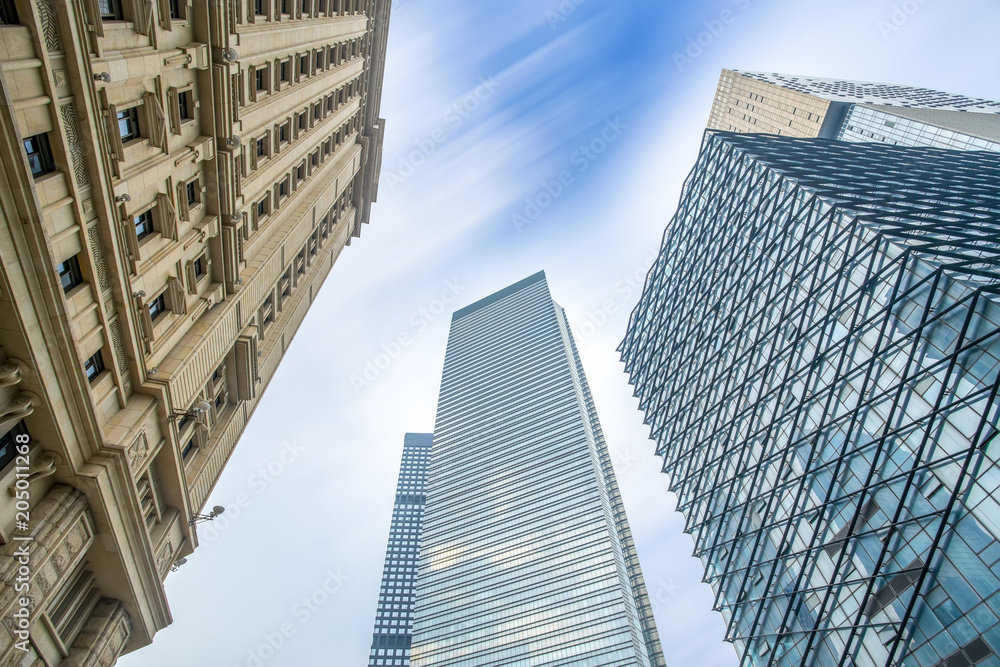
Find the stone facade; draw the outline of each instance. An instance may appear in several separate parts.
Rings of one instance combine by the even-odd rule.
[[[358,236],[377,194],[384,121],[378,118],[390,2],[378,0],[0,0],[0,265],[0,660],[1,665],[111,665],[121,654],[146,645],[171,619],[162,584],[173,563],[199,545],[192,517],[200,512],[285,351],[342,248]],[[18,633],[18,609],[28,609],[28,640]]]

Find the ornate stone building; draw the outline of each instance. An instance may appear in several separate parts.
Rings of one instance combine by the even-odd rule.
[[[383,122],[378,119],[389,0],[0,0],[0,160],[0,576],[0,665],[111,665],[121,654],[146,645],[171,619],[162,584],[174,563],[199,545],[193,519],[201,510],[271,377],[340,251],[361,231],[377,193]]]

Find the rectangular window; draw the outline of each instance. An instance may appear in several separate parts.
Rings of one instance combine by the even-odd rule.
[[[304,112],[298,115],[298,131],[306,131],[308,128],[308,113]]]
[[[289,192],[289,180],[291,180],[287,177],[278,184],[278,194],[279,198],[286,197]]]
[[[147,236],[148,236],[154,232],[152,214],[150,209],[134,217],[134,221],[137,238],[140,241]]]
[[[279,0],[280,4],[280,12],[283,14],[290,14],[290,0]]]
[[[0,0],[0,24],[11,25],[15,25],[19,24],[19,18],[16,10],[16,6],[14,0]]]
[[[186,200],[189,207],[196,205],[198,202],[198,180],[192,180],[186,184],[185,188],[186,194]]]
[[[123,143],[139,138],[141,135],[139,123],[138,108],[133,107],[117,113],[120,136]]]
[[[193,263],[194,274],[196,281],[200,281],[206,274],[206,261],[204,256],[199,256]]]
[[[179,20],[183,18],[180,0],[169,0],[169,5],[170,15],[171,19]]]
[[[267,156],[267,137],[261,137],[256,140],[256,154],[258,158],[263,158]]]
[[[278,138],[279,144],[287,143],[289,141],[290,129],[290,121],[278,126]]]
[[[182,450],[182,459],[187,461],[190,455],[196,450],[195,438],[193,435]]]
[[[266,70],[263,68],[257,68],[255,71],[255,90],[258,92],[266,92],[267,86]]]
[[[179,116],[182,122],[184,121],[193,119],[193,91],[190,90],[182,92],[177,95]]]
[[[299,72],[300,76],[305,77],[309,76],[310,72],[309,55],[308,54],[300,56],[299,61]]]
[[[258,220],[266,217],[269,213],[268,199],[265,197],[257,202],[256,207],[256,211]]]
[[[124,20],[124,15],[121,0],[99,0],[99,8],[102,20],[107,21],[119,21]]]
[[[260,16],[266,16],[265,0],[254,0],[254,11],[255,15]]]
[[[279,83],[286,83],[290,82],[291,75],[290,72],[290,62],[287,60],[280,63],[279,68]]]
[[[64,292],[67,293],[77,286],[83,283],[82,276],[78,260],[76,255],[75,255],[62,262],[57,265],[57,269]]]
[[[51,172],[55,170],[53,158],[47,135],[44,133],[25,138],[23,142],[32,176],[37,177]]]
[[[149,314],[152,321],[154,321],[166,311],[165,298],[163,294],[161,294],[151,301],[148,305]]]
[[[105,369],[105,367],[101,351],[99,350],[84,362],[84,369],[89,382],[93,383],[101,374]]]
[[[18,439],[16,436],[27,436],[26,442],[30,442],[30,436],[23,419],[14,425],[9,431],[0,436],[0,472],[17,457],[17,449]],[[26,440],[22,437],[21,440]]]

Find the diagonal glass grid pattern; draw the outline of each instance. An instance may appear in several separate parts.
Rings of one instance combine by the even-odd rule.
[[[697,548],[742,665],[1000,665],[1000,521],[997,423],[1000,368],[1000,158],[993,154],[709,132],[619,350]]]

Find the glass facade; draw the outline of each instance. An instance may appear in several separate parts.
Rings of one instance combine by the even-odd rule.
[[[1000,152],[1000,143],[914,119],[906,118],[882,109],[875,109],[861,105],[850,105],[837,137],[841,140],[859,142],[877,142],[905,146],[922,146],[963,150],[985,150]]]
[[[546,665],[654,667],[664,664],[651,610],[607,450],[580,361],[562,309],[551,299],[544,273],[539,273],[453,314],[444,366],[430,467],[413,630],[412,664],[416,667]]]
[[[406,433],[404,437],[404,446],[380,592],[371,652],[368,665],[372,667],[385,665],[410,666],[410,653],[414,595],[421,538],[427,477],[433,434]]]
[[[1000,438],[996,438],[1000,403],[1000,155],[988,153],[709,132],[620,348],[624,362],[701,559],[742,665],[1000,666]]]

